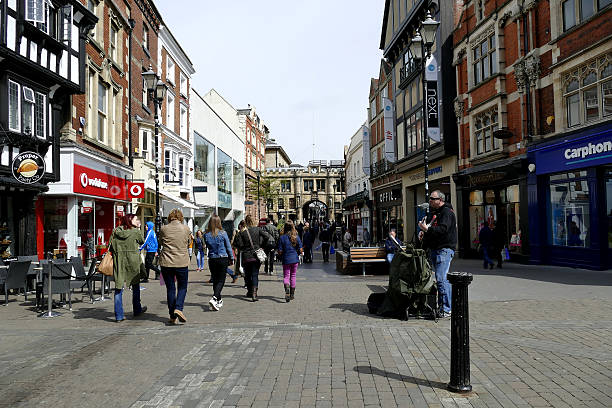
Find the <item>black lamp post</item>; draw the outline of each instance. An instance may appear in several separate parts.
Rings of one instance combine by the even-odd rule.
[[[427,83],[425,75],[426,69],[426,60],[431,54],[431,49],[434,43],[437,29],[440,23],[432,18],[431,14],[428,10],[425,20],[421,23],[420,28],[410,44],[410,51],[415,58],[420,60],[421,68],[422,90],[422,129],[423,139],[424,161],[424,170],[425,198],[427,203],[429,203],[429,186],[428,182],[429,162],[429,141],[427,121],[428,117],[427,106]],[[429,213],[429,206],[427,206],[427,213]]]
[[[255,170],[255,172],[257,180],[257,203],[258,209],[257,207],[258,215],[258,223],[261,218],[260,209],[260,183],[261,171],[259,170]]]
[[[150,65],[148,71],[142,73],[143,78],[147,88],[147,92],[151,94],[153,99],[154,107],[155,139],[155,186],[156,190],[155,203],[156,208],[155,229],[157,234],[159,234],[161,227],[160,203],[159,184],[159,126],[160,126],[158,113],[161,108],[161,105],[165,97],[167,86],[161,81],[159,76],[153,71]]]

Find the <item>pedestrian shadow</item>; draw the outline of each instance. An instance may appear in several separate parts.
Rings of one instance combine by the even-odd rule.
[[[330,305],[329,308],[333,309],[337,309],[343,312],[347,312],[347,311],[351,312],[355,314],[369,317],[377,319],[384,319],[385,317],[374,314],[370,314],[366,303],[363,303],[338,303]]]
[[[411,376],[405,376],[398,373],[386,371],[375,367],[365,366],[356,366],[352,369],[355,371],[362,374],[370,374],[393,379],[404,382],[407,382],[428,387],[437,388],[443,390],[447,390],[447,384],[442,382],[429,380],[415,377]]]
[[[75,319],[89,319],[110,322],[115,322],[115,316],[114,311],[93,307],[89,307],[91,308],[72,310],[72,317]],[[126,311],[125,315],[128,320],[149,321],[166,323],[167,318],[146,312],[138,317],[133,317],[132,313]]]
[[[286,301],[282,298],[266,295],[260,295],[258,294],[257,298],[261,300],[268,300],[273,301],[277,303],[286,303]],[[240,300],[246,302],[253,303],[250,297],[247,297],[243,295],[227,295],[223,294],[223,298],[231,298]],[[209,295],[203,294],[196,294],[199,296],[206,297],[210,297]]]

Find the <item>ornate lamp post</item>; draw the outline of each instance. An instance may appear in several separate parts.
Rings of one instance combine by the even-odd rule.
[[[425,197],[427,204],[429,201],[429,186],[428,182],[429,162],[429,138],[427,124],[428,113],[427,110],[427,83],[425,75],[426,65],[426,61],[431,55],[431,49],[435,41],[436,32],[440,23],[432,18],[431,13],[428,11],[426,18],[421,24],[420,28],[410,44],[410,51],[415,58],[420,60],[421,68],[422,90],[422,129],[423,139],[424,161],[424,169]],[[427,213],[429,213],[429,207],[427,207]]]
[[[159,128],[160,124],[158,112],[165,97],[167,86],[161,81],[159,76],[153,71],[150,65],[148,71],[142,73],[142,75],[146,85],[148,93],[152,94],[154,106],[155,140],[155,151],[154,155],[155,161],[155,190],[156,188],[155,203],[156,210],[155,227],[156,233],[159,234],[161,227],[160,203],[159,184],[159,169],[160,165],[159,160]]]

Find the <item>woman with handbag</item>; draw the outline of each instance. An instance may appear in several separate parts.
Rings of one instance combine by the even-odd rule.
[[[131,285],[133,310],[134,317],[141,315],[146,312],[147,307],[141,305],[140,294],[140,273],[142,261],[138,247],[144,243],[144,236],[140,229],[141,223],[137,216],[133,214],[127,214],[121,218],[121,223],[113,232],[110,239],[110,249],[113,261],[113,274],[115,282],[114,309],[116,322],[120,322],[126,319],[123,311],[122,296],[124,286]]]
[[[271,238],[269,234],[262,228],[256,227],[252,215],[247,215],[245,219],[246,229],[240,232],[236,239],[238,248],[242,255],[243,267],[245,274],[245,280],[247,287],[247,292],[246,296],[251,298],[254,303],[257,299],[259,281],[258,279],[259,273],[260,264],[265,261],[266,257],[263,247]]]
[[[296,277],[299,260],[299,254],[303,253],[303,246],[292,221],[287,221],[284,226],[284,232],[279,239],[278,248],[278,252],[282,259],[284,278],[285,300],[288,302],[294,299],[296,284]]]
[[[208,225],[207,231],[204,237],[208,251],[209,267],[213,283],[213,296],[209,302],[212,310],[218,311],[223,305],[222,295],[221,293],[224,285],[226,272],[228,265],[233,264],[234,259],[230,242],[227,233],[223,230],[221,220],[217,214],[213,214]]]

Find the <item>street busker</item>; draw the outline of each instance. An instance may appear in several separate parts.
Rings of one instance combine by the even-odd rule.
[[[322,253],[324,262],[329,262],[329,254],[331,243],[331,231],[329,226],[325,225],[321,231],[320,235],[319,233],[319,238],[321,242]]]
[[[196,255],[197,267],[196,272],[202,271],[204,270],[205,254],[205,250],[206,246],[204,238],[201,230],[197,230],[194,241],[194,246],[196,251]]]
[[[303,251],[303,246],[296,229],[292,221],[286,221],[284,228],[284,234],[280,237],[278,245],[278,252],[282,259],[284,279],[285,298],[286,302],[294,299],[296,284],[296,277],[299,261],[299,256]]]
[[[170,318],[169,324],[175,324],[177,319],[181,322],[186,322],[187,320],[183,310],[188,286],[188,267],[190,262],[188,249],[193,237],[188,226],[183,223],[184,217],[180,209],[172,209],[168,215],[169,224],[162,226],[159,236],[159,241],[161,249],[159,257],[159,261],[161,268],[161,272],[166,285],[168,309]]]
[[[303,247],[304,251],[303,260],[304,263],[312,263],[313,258],[313,254],[312,249],[314,240],[312,232],[310,228],[309,223],[306,223],[304,227],[303,234]]]
[[[259,273],[261,262],[258,258],[256,253],[258,249],[265,247],[266,243],[272,238],[265,230],[256,226],[251,215],[246,215],[245,222],[247,228],[239,233],[236,239],[237,246],[242,255],[243,268],[245,276],[245,280],[247,288],[247,292],[246,296],[251,298],[253,302],[258,301]]]
[[[486,269],[488,268],[493,269],[494,263],[490,256],[492,254],[493,246],[493,233],[486,221],[479,232],[479,242],[483,257],[483,268]]]
[[[133,214],[127,214],[121,218],[121,223],[112,233],[110,240],[110,249],[113,259],[113,276],[115,281],[114,302],[114,309],[116,322],[122,322],[125,318],[122,301],[122,295],[124,287],[131,286],[132,292],[132,301],[134,317],[141,315],[146,312],[147,307],[141,305],[140,294],[140,273],[142,260],[139,251],[140,245],[144,244],[144,239],[142,231],[140,229],[141,223],[137,216]]]
[[[457,243],[457,224],[456,217],[451,205],[445,202],[445,196],[440,190],[434,190],[429,197],[429,206],[430,210],[429,214],[418,223],[420,230],[419,237],[422,241],[423,248],[430,249],[430,258],[431,264],[435,272],[439,297],[437,302],[440,306],[440,317],[449,317],[451,314],[451,286],[447,279],[447,276]]]
[[[142,282],[148,282],[149,276],[149,271],[152,270],[155,272],[155,279],[158,280],[159,279],[160,271],[158,267],[153,263],[158,250],[158,243],[157,236],[155,232],[153,222],[150,221],[146,223],[146,236],[144,244],[138,249],[146,251],[145,258],[145,267],[146,277]]]
[[[390,264],[394,257],[397,252],[402,250],[403,242],[396,237],[396,229],[392,228],[389,232],[388,237],[385,241],[385,249],[387,262]]]
[[[208,252],[209,268],[211,272],[211,276],[213,281],[213,296],[209,302],[212,310],[218,311],[223,306],[222,291],[226,277],[225,275],[229,265],[234,263],[233,251],[227,233],[223,230],[220,218],[217,214],[213,214],[209,222],[206,234],[204,236]]]
[[[264,269],[265,273],[272,275],[275,256],[275,252],[277,244],[279,239],[280,233],[278,229],[274,225],[271,218],[268,218],[265,225],[262,227],[272,238],[266,245],[265,249],[267,257],[265,262]]]

